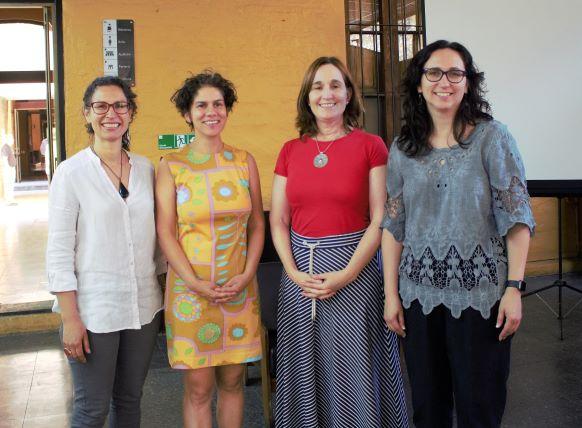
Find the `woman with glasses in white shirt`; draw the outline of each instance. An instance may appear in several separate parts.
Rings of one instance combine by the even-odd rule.
[[[71,427],[102,427],[109,412],[109,427],[127,426],[136,427],[140,425],[140,399],[159,328],[162,294],[156,275],[165,272],[165,262],[157,257],[153,191],[154,169],[147,159],[129,152],[128,128],[137,110],[135,95],[127,84],[117,77],[101,77],[94,80],[85,91],[83,111],[90,137],[89,146],[59,165],[51,183],[49,202],[49,230],[47,252],[48,289],[58,297],[54,310],[61,312],[63,349],[71,368],[74,387],[74,401]]]

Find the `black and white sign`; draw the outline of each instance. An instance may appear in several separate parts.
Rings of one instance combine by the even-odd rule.
[[[132,85],[135,85],[134,31],[134,20],[103,20],[103,48],[104,74],[111,76],[118,76]]]

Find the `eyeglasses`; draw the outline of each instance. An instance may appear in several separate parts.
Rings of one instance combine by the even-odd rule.
[[[125,102],[116,102],[112,104],[106,102],[100,101],[92,102],[87,106],[92,108],[95,114],[102,115],[107,113],[112,106],[115,113],[122,114],[128,113],[129,109],[129,103]]]
[[[463,70],[453,69],[446,71],[444,71],[439,68],[430,68],[426,69],[423,69],[423,73],[429,82],[437,82],[442,79],[443,75],[446,75],[447,79],[450,83],[459,83],[466,77],[468,73]]]

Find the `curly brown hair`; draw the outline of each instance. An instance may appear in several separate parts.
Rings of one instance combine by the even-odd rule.
[[[219,73],[209,69],[207,69],[186,79],[181,88],[175,91],[170,100],[176,107],[179,112],[183,116],[190,111],[193,102],[199,90],[203,87],[213,87],[221,91],[224,98],[224,102],[228,113],[230,113],[234,105],[238,100],[235,87],[233,83],[225,78]],[[191,128],[192,124],[188,123]]]
[[[296,128],[298,129],[300,137],[307,136],[313,136],[317,134],[318,130],[316,119],[309,106],[309,96],[315,75],[320,67],[327,64],[333,65],[341,72],[347,89],[351,95],[350,99],[343,114],[344,124],[346,130],[350,128],[360,128],[359,118],[363,111],[363,105],[360,93],[349,71],[342,61],[335,57],[322,56],[313,61],[305,73],[301,86],[297,101],[297,107]]]

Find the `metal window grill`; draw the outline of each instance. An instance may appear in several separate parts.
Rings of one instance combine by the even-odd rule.
[[[361,91],[364,103],[363,126],[367,131],[379,135],[388,143],[399,133],[401,118],[400,81],[408,62],[425,44],[424,0],[346,0],[346,36],[348,67]]]

